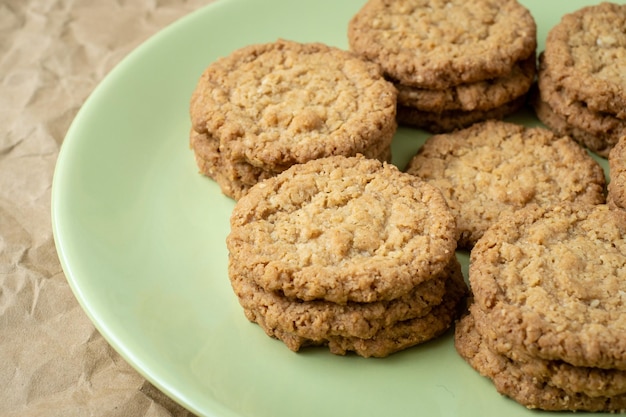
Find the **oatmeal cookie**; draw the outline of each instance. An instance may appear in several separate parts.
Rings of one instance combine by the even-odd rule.
[[[538,94],[535,98],[534,106],[538,117],[544,124],[559,134],[567,134],[584,146],[601,156],[607,157],[610,150],[621,136],[626,135],[626,121],[607,113],[603,113],[590,110],[584,102],[570,99],[563,87],[559,85],[558,78],[547,65],[542,55],[540,59],[540,67],[538,73]]]
[[[332,354],[343,355],[352,352],[364,357],[385,357],[397,352],[431,340],[441,335],[451,327],[458,316],[464,299],[467,294],[467,288],[458,263],[456,263],[453,273],[446,281],[446,293],[441,303],[433,308],[428,314],[412,319],[396,322],[387,327],[382,327],[371,337],[367,338],[336,336],[321,337],[317,339],[308,339],[276,327],[269,326],[262,315],[247,311],[248,319],[259,324],[269,336],[279,339],[291,350],[298,351],[303,347],[314,346],[327,346]]]
[[[574,366],[563,361],[557,360],[550,361],[523,354],[518,351],[511,350],[507,343],[501,343],[492,330],[484,312],[472,304],[468,309],[472,317],[465,320],[472,320],[476,330],[481,336],[486,344],[494,353],[506,356],[511,361],[525,374],[531,377],[538,382],[545,383],[562,390],[571,395],[583,394],[594,397],[605,397],[626,394],[626,371],[614,369],[605,369]]]
[[[610,210],[607,205],[595,205],[563,203],[550,207],[530,206],[500,218],[477,242],[470,255],[469,280],[473,293],[474,301],[485,314],[495,335],[511,351],[547,360],[560,360],[575,366],[626,370],[626,312],[623,307],[626,302],[626,211]]]
[[[570,138],[557,136],[547,129],[533,128],[502,121],[486,121],[456,132],[430,136],[405,168],[406,172],[419,177],[438,188],[443,194],[456,219],[459,241],[457,246],[469,249],[502,214],[512,212],[530,204],[550,205],[561,201],[580,202],[595,204],[604,203],[605,176],[601,166]]]
[[[515,0],[496,1],[482,0],[369,0],[350,20],[348,30],[349,47],[366,58],[381,65],[387,77],[397,83],[409,86],[434,89],[445,89],[456,85],[500,77],[510,72],[515,63],[527,58],[536,50],[536,24],[530,12]]]
[[[604,396],[592,396],[581,393],[575,394],[568,393],[548,383],[538,380],[527,374],[512,360],[491,350],[482,336],[476,329],[473,316],[469,313],[456,323],[455,332],[455,347],[460,356],[473,368],[482,375],[492,380],[498,392],[514,400],[530,409],[540,409],[554,411],[580,411],[603,412],[607,411],[620,412],[626,410],[626,395]]]
[[[439,112],[432,112],[422,111],[415,108],[404,106],[399,104],[397,110],[397,119],[400,124],[420,128],[432,133],[447,133],[466,128],[476,123],[482,122],[486,120],[500,120],[514,113],[523,107],[526,102],[526,96],[522,96],[504,104],[494,108],[486,110],[478,110],[468,111],[454,110]]]
[[[539,120],[548,128],[556,134],[560,136],[568,136],[574,139],[582,146],[603,157],[607,157],[613,145],[615,138],[611,135],[607,137],[605,134],[595,134],[577,127],[569,123],[565,117],[555,112],[548,103],[544,101],[537,95],[533,94],[532,102],[534,110]]]
[[[383,78],[380,67],[376,64],[364,61],[354,53],[319,43],[301,43],[285,40],[243,47],[209,65],[200,78],[190,100],[190,113],[193,131],[218,142],[219,156],[231,164],[245,164],[270,172],[280,172],[295,164],[332,155],[354,156],[390,146],[396,126],[396,88]]]
[[[229,254],[229,274],[251,280],[267,291],[280,291],[286,296],[307,301],[321,299],[338,303],[389,300],[404,295],[417,285],[440,274],[455,253],[456,245],[455,221],[440,191],[416,177],[399,171],[395,166],[359,156],[355,157],[334,156],[296,165],[276,176],[255,185],[236,205],[231,216],[231,231],[227,239]]]
[[[438,276],[419,284],[407,294],[392,300],[367,303],[349,302],[345,304],[339,304],[322,300],[304,301],[286,297],[279,293],[266,291],[254,283],[240,276],[231,276],[231,283],[241,305],[249,316],[262,316],[266,327],[277,329],[296,335],[305,339],[318,340],[332,336],[371,338],[382,328],[390,326],[394,323],[424,316],[442,302],[445,292],[445,282],[459,267],[457,262],[453,262]]]
[[[421,112],[438,113],[454,111],[468,112],[487,111],[504,105],[518,98],[526,95],[535,79],[536,67],[536,59],[534,53],[530,57],[514,65],[510,73],[506,74],[499,78],[482,80],[477,82],[460,84],[446,89],[431,89],[412,87],[407,85],[395,84],[398,91],[398,103],[403,106],[416,109]]]
[[[572,13],[564,15],[559,23],[550,30],[546,39],[545,54],[546,63],[558,77],[557,81],[568,95],[569,99],[584,103],[587,108],[596,112],[604,112],[626,120],[626,77],[623,69],[626,64],[626,35],[622,29],[626,23],[626,5],[605,2],[600,4],[582,8]]]

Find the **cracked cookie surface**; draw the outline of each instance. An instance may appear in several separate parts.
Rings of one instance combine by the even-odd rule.
[[[562,360],[576,366],[626,370],[626,221],[626,213],[621,210],[612,210],[606,205],[593,205],[564,203],[549,207],[530,206],[503,217],[487,231],[474,247],[470,256],[469,279],[475,302],[487,317],[494,334],[513,351],[547,360]]]
[[[279,291],[286,296],[308,301],[318,299],[341,303],[350,301],[363,302],[394,299],[410,291],[417,285],[439,274],[454,255],[456,244],[455,220],[439,190],[414,176],[400,172],[395,166],[362,157],[328,157],[293,166],[280,174],[256,185],[236,204],[231,216],[231,232],[227,239],[229,254],[229,273],[250,279],[267,291]]]
[[[548,130],[541,128],[530,128],[512,123],[497,121],[487,121],[456,132],[431,136],[407,165],[406,172],[417,176],[438,188],[443,194],[456,219],[459,236],[459,247],[471,248],[487,229],[504,213],[509,213],[530,204],[546,205],[566,201],[596,204],[604,203],[604,193],[605,179],[603,169],[579,145],[569,138],[557,136]]]
[[[390,145],[392,136],[389,132],[395,130],[396,91],[392,84],[385,80],[378,65],[366,62],[353,53],[319,43],[301,43],[285,40],[270,43],[246,46],[210,64],[200,78],[191,98],[190,109],[193,130],[200,134],[206,134],[218,142],[220,154],[230,162],[242,162],[267,170],[280,172],[293,164],[331,155],[351,156],[362,153],[384,141],[386,146]]]
[[[363,55],[366,59],[380,63],[387,77],[401,84],[425,88],[441,89],[464,83],[469,83],[502,76],[509,73],[514,63],[529,57],[536,49],[536,24],[530,12],[516,1],[462,0],[369,0],[349,22],[348,37],[351,49]]]

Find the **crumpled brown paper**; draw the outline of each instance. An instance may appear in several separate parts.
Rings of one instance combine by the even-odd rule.
[[[192,415],[175,403],[146,381],[115,352],[95,329],[76,301],[64,277],[54,246],[50,216],[51,185],[54,167],[63,138],[75,114],[95,87],[118,62],[143,41],[173,21],[213,0],[142,0],[124,1],[74,0],[3,0],[0,4],[0,387],[0,416],[147,416],[187,416]]]

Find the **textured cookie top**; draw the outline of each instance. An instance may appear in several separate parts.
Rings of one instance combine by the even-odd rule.
[[[246,46],[211,64],[202,75],[192,96],[190,110],[193,128],[200,133],[207,133],[220,142],[220,150],[230,161],[243,160],[253,165],[275,170],[320,157],[340,154],[351,156],[370,148],[382,138],[391,142],[390,130],[395,130],[396,89],[383,79],[378,65],[365,62],[352,53],[318,43],[304,44],[290,41],[280,40],[272,43]]]
[[[281,291],[284,295],[305,300],[323,299],[340,303],[351,301],[365,302],[396,298],[408,292],[418,284],[439,274],[449,262],[456,248],[454,219],[439,190],[415,177],[401,172],[395,166],[360,157],[347,158],[336,156],[296,165],[280,174],[254,186],[236,205],[231,216],[231,232],[227,238],[230,276],[240,275],[255,282],[267,291]]]
[[[546,40],[545,56],[546,62],[559,77],[557,81],[565,87],[572,98],[586,102],[589,108],[596,111],[604,111],[615,114],[622,118],[626,118],[626,71],[626,30],[626,5],[619,5],[611,3],[603,3],[599,5],[586,7],[564,16],[560,22],[550,30]]]
[[[348,37],[351,48],[368,59],[381,64],[387,76],[403,84],[426,88],[446,88],[463,83],[472,82],[502,76],[510,72],[515,62],[528,57],[535,52],[536,44],[536,24],[529,11],[514,0],[369,0],[365,5],[349,22]]]
[[[471,252],[470,259],[469,279],[477,305],[487,314],[492,329],[502,341],[508,341],[511,350],[519,350],[536,357],[552,360],[561,360],[577,366],[626,369],[626,249],[626,213],[620,210],[611,210],[605,205],[562,204],[549,208],[531,206],[504,217],[484,234]]]
[[[532,203],[546,205],[562,201],[576,201],[594,204],[604,203],[605,178],[602,168],[576,143],[567,137],[558,137],[548,130],[541,128],[530,128],[511,123],[498,121],[488,121],[454,132],[430,137],[408,164],[406,172],[418,176],[441,190],[456,218],[459,235],[459,246],[470,247],[502,213],[508,213]]]

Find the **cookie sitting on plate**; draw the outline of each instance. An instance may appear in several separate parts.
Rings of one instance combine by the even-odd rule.
[[[533,100],[537,115],[543,123],[561,135],[569,135],[591,151],[606,157],[619,138],[626,135],[626,79],[623,68],[626,63],[626,38],[623,28],[626,23],[626,6],[607,2],[594,6],[589,6],[563,16],[560,22],[551,29],[547,36],[545,50],[542,54],[538,76],[538,95]]]
[[[460,355],[476,370],[493,381],[498,391],[528,407],[551,410],[618,411],[626,410],[626,310],[626,211],[611,209],[604,204],[559,203],[548,207],[533,205],[501,217],[478,241],[470,254],[469,281],[473,296],[473,303],[456,328],[456,348]]]
[[[190,106],[192,125],[190,141],[200,172],[216,180],[225,195],[238,199],[259,181],[277,174],[295,164],[318,158],[335,155],[353,156],[359,154],[388,162],[391,156],[391,141],[396,129],[396,91],[392,84],[385,80],[377,64],[365,62],[354,53],[319,43],[301,43],[285,40],[243,47],[209,65],[202,75],[192,95]]]
[[[248,319],[260,325],[268,335],[281,340],[293,351],[312,345],[326,345],[332,353],[342,354],[352,351],[362,356],[382,357],[432,339],[443,333],[453,324],[467,290],[455,253],[456,239],[455,221],[440,192],[434,187],[414,176],[401,172],[393,165],[360,156],[353,157],[333,156],[295,165],[279,174],[255,185],[236,204],[231,217],[231,231],[227,239],[230,281]]]
[[[451,1],[435,0],[369,0],[349,22],[348,35],[350,47],[366,59],[380,64],[387,78],[395,84],[398,90],[398,122],[437,132],[447,132],[486,119],[500,119],[512,113],[521,107],[534,80],[536,68],[536,24],[530,12],[516,1],[458,0]]]
[[[602,168],[578,143],[566,136],[560,137],[547,129],[539,127],[532,128],[508,122],[491,120],[474,124],[470,127],[452,132],[430,136],[409,162],[406,171],[437,187],[443,194],[456,218],[458,231],[459,247],[470,249],[482,235],[502,214],[514,211],[531,204],[548,205],[564,201],[592,204],[601,204],[605,202],[604,191],[606,181]]]

